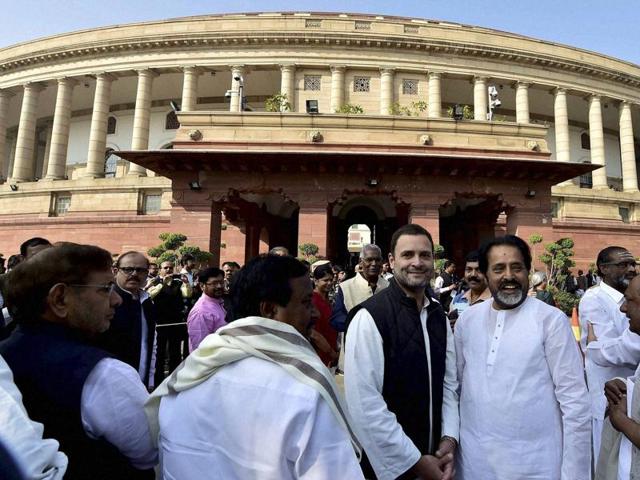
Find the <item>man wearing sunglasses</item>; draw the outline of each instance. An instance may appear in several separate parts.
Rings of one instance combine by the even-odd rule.
[[[111,254],[97,246],[60,243],[39,253],[10,272],[7,277],[6,300],[18,326],[8,339],[0,343],[0,353],[12,370],[15,382],[22,394],[24,405],[30,418],[43,424],[45,437],[57,439],[69,460],[66,479],[90,478],[94,480],[154,478],[152,468],[157,462],[157,449],[153,446],[143,407],[148,395],[135,369],[94,345],[96,337],[108,329],[116,309],[123,301],[114,288]]]
[[[109,329],[99,337],[99,345],[109,352],[116,358],[130,365],[137,370],[140,377],[145,386],[152,387],[155,370],[155,336],[157,316],[155,307],[148,293],[143,290],[149,270],[149,261],[141,252],[129,251],[119,256],[114,265],[115,290],[122,299],[122,303],[117,307]]]
[[[585,355],[585,371],[592,404],[593,450],[594,458],[597,458],[600,447],[600,440],[606,407],[606,400],[604,394],[604,383],[615,377],[626,378],[633,375],[640,356],[636,358],[634,364],[627,364],[615,362],[605,366],[600,364],[599,357],[607,350],[613,348],[625,351],[636,351],[640,355],[640,341],[636,335],[622,335],[629,329],[629,320],[625,313],[620,311],[620,307],[624,301],[624,293],[630,282],[636,276],[636,261],[633,255],[623,247],[611,246],[599,252],[596,262],[598,273],[602,280],[599,286],[589,288],[580,301],[579,308],[581,335],[580,345]],[[593,333],[588,337],[589,330]]]

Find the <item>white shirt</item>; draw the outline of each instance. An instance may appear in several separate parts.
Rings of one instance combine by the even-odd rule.
[[[159,443],[163,480],[175,480],[217,478],[228,480],[291,480],[364,479],[348,435],[317,390],[298,381],[278,365],[255,357],[250,357],[225,366],[204,382],[188,390],[162,398],[159,415],[160,430]]]
[[[460,445],[458,457],[458,480],[537,479],[588,480],[590,476],[591,417],[580,353],[567,318],[561,311],[529,296],[519,308],[499,311],[493,308],[493,301],[482,302],[466,309],[456,323],[455,337],[460,387]]]
[[[148,469],[157,464],[157,451],[152,445],[148,423],[143,408],[149,394],[140,380],[138,372],[129,365],[113,358],[105,358],[98,362],[87,378],[83,387],[81,398],[81,417],[84,430],[92,438],[103,438],[117,448],[137,469]]]
[[[52,480],[61,480],[66,472],[68,460],[65,454],[59,451],[59,443],[53,439],[43,439],[43,425],[30,420],[22,402],[21,394],[13,381],[13,376],[9,367],[0,355],[0,438],[22,469],[27,479]]]
[[[579,305],[581,336],[581,346],[585,354],[585,368],[592,406],[592,414],[595,419],[603,420],[606,407],[606,400],[604,394],[604,384],[609,380],[616,377],[626,378],[632,376],[640,358],[640,337],[628,331],[629,321],[626,315],[619,310],[624,300],[623,294],[603,282],[599,286],[589,289],[582,298]],[[597,341],[586,346],[586,339],[588,331],[588,323],[592,324]],[[600,432],[593,432],[599,439]]]
[[[348,408],[354,422],[354,429],[379,480],[394,479],[411,468],[422,457],[419,450],[404,432],[393,413],[389,411],[382,395],[382,388],[384,380],[384,355],[382,338],[370,313],[364,308],[358,311],[350,324],[345,347],[345,391]],[[442,412],[442,435],[458,439],[459,423],[455,347],[450,325],[447,321],[447,345]],[[429,366],[431,365],[428,333],[426,328],[428,299],[426,299],[420,316]],[[441,440],[431,438],[430,443]],[[430,420],[433,413],[430,409]]]

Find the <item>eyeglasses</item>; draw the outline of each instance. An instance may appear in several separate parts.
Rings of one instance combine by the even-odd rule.
[[[148,268],[138,267],[118,267],[118,270],[121,271],[128,276],[134,274],[146,274],[150,271],[149,270]]]
[[[105,284],[69,284],[68,287],[79,288],[97,288],[101,293],[105,293],[110,294],[114,292],[116,284],[114,282],[110,282]]]
[[[634,267],[638,265],[636,261],[621,261],[619,262],[611,262],[603,263],[600,265],[605,266],[612,266],[619,267],[628,268],[632,266]]]

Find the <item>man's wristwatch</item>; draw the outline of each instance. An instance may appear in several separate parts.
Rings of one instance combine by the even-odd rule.
[[[441,438],[441,442],[446,440],[447,441],[451,442],[453,444],[454,448],[457,448],[458,444],[457,440],[454,438],[450,436],[442,436]]]

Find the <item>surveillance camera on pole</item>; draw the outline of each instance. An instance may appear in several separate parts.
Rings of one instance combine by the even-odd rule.
[[[242,76],[233,76],[234,80],[239,83],[238,84],[239,106],[241,112],[245,110],[245,101],[243,92],[244,88],[244,80]]]
[[[498,98],[499,93],[495,86],[491,85],[492,86],[488,86],[488,98],[489,96],[488,109],[487,120],[492,121],[493,109],[501,106],[501,102]]]

